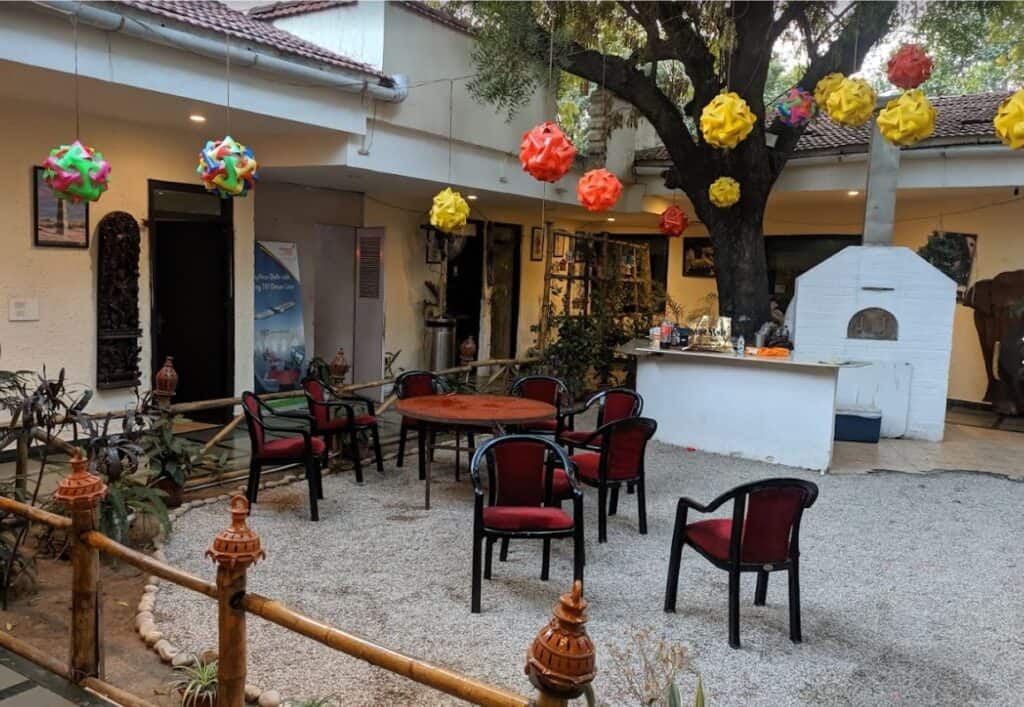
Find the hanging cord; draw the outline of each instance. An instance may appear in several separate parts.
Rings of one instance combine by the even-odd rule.
[[[550,92],[553,81],[554,34],[555,28],[554,13],[552,10],[549,32],[549,60],[547,88]],[[541,214],[541,229],[547,239],[546,204],[547,182],[543,182],[542,187]],[[542,101],[542,120],[545,116],[545,107]],[[556,118],[557,116],[557,96],[556,98]]]
[[[454,80],[449,80],[449,123],[448,146],[448,180],[449,186],[452,182],[452,178],[453,174],[452,170],[453,136],[454,109],[453,96],[454,84]]]
[[[227,130],[227,135],[231,135],[231,56],[230,35],[225,32],[226,54],[226,108]]]
[[[72,16],[74,55],[74,90],[75,112],[75,135],[76,141],[80,141],[80,98],[79,85],[78,28],[78,16],[76,14]],[[80,6],[80,0],[78,4]]]

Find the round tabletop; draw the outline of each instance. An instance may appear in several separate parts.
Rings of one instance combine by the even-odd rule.
[[[535,400],[510,396],[482,394],[446,394],[414,397],[396,401],[395,410],[407,417],[427,422],[449,425],[482,426],[529,423],[553,418],[556,414],[556,409],[553,405]]]

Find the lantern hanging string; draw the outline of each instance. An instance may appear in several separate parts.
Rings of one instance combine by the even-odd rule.
[[[72,16],[74,54],[73,58],[74,62],[74,90],[75,112],[75,135],[76,141],[80,141],[80,90],[79,86],[78,25],[78,17],[77,13]],[[79,0],[77,10],[80,11],[81,0]]]
[[[225,35],[226,55],[226,107],[227,135],[231,135],[231,57],[230,36],[226,31]]]
[[[449,124],[448,147],[448,171],[447,180],[450,186],[452,180],[452,165],[453,135],[454,107],[453,99],[454,79],[449,80]]]
[[[553,79],[554,34],[555,30],[555,24],[554,11],[552,10],[550,19],[549,40],[549,63],[548,70],[547,91],[551,90]],[[547,182],[542,182],[542,188],[541,211],[541,225],[542,231],[545,235],[545,241],[549,237],[547,233],[546,210],[546,200]],[[546,109],[542,100],[542,120],[546,117]],[[556,118],[557,116],[557,97],[556,99]]]

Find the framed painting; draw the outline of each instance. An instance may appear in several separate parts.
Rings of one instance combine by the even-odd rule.
[[[553,255],[557,258],[561,258],[565,256],[567,242],[569,235],[566,231],[555,231],[553,236],[554,238],[554,250]]]
[[[539,261],[543,260],[544,252],[544,229],[540,227],[533,227],[531,231],[530,252],[530,261]]]
[[[38,247],[89,248],[88,202],[73,203],[56,198],[43,179],[43,168],[36,165],[33,169],[34,244]]]
[[[690,277],[696,277],[711,278],[715,277],[714,256],[714,249],[710,238],[704,237],[683,237],[683,276]]]

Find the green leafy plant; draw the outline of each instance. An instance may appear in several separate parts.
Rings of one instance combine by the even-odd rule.
[[[197,660],[192,664],[175,668],[175,675],[168,684],[181,694],[181,707],[212,707],[216,702],[218,684],[217,679],[217,660],[206,662]]]
[[[170,520],[166,502],[167,494],[163,491],[138,482],[129,477],[123,477],[108,484],[107,495],[99,506],[99,531],[123,545],[128,539],[128,529],[131,514],[147,514],[156,519],[165,535],[170,532]]]
[[[149,461],[151,480],[155,481],[161,478],[165,478],[182,487],[194,469],[194,460],[199,451],[200,446],[174,434],[174,426],[178,418],[169,413],[161,411],[153,415],[149,428],[142,436],[141,445]]]

